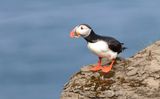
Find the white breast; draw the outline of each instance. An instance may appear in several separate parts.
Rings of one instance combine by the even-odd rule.
[[[104,57],[110,59],[108,60],[115,59],[117,56],[117,52],[112,52],[114,51],[110,50],[107,43],[103,41],[99,41],[95,43],[90,43],[89,41],[88,46],[88,48],[95,54],[100,57]]]

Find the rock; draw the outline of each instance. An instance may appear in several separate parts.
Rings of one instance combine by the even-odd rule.
[[[147,83],[148,87],[158,89],[160,87],[159,83],[160,85],[160,81],[158,80],[156,80],[152,77],[150,77],[146,79],[145,78],[144,83]]]
[[[160,61],[158,60],[152,60],[150,66],[147,67],[148,70],[152,73],[160,71],[160,63],[159,65],[157,61]]]
[[[110,98],[114,96],[115,95],[114,91],[110,90],[108,90],[104,92],[105,96],[109,97]]]
[[[112,70],[109,73],[105,74],[100,71],[96,72],[91,72],[90,69],[93,65],[90,65],[82,67],[80,71],[73,75],[65,86],[61,93],[61,99],[160,99],[160,41],[158,41],[144,49],[136,54],[132,57],[125,60],[123,59],[118,59]],[[103,60],[104,64],[106,64],[105,60]]]
[[[136,68],[133,69],[128,72],[127,73],[128,76],[132,76],[136,74],[138,69]]]

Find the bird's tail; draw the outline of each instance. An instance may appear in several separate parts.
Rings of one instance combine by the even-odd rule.
[[[124,44],[125,43],[121,43],[121,44],[123,47],[122,46],[122,51],[126,50],[127,49],[129,48],[123,46]]]
[[[123,50],[129,49],[126,47],[122,47],[122,51]]]

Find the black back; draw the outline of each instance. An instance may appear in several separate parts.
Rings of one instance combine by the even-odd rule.
[[[125,49],[125,47],[121,46],[124,44],[122,43],[121,43],[117,40],[115,38],[106,36],[102,36],[95,34],[93,30],[92,30],[89,36],[88,36],[84,38],[87,42],[94,43],[100,40],[106,41],[108,45],[111,50],[118,53],[123,52],[121,51]]]

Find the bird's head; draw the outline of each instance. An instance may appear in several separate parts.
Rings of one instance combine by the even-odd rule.
[[[70,37],[73,38],[79,38],[80,36],[85,38],[85,37],[89,36],[92,30],[90,26],[86,24],[79,24],[81,25],[77,25],[70,33]]]

